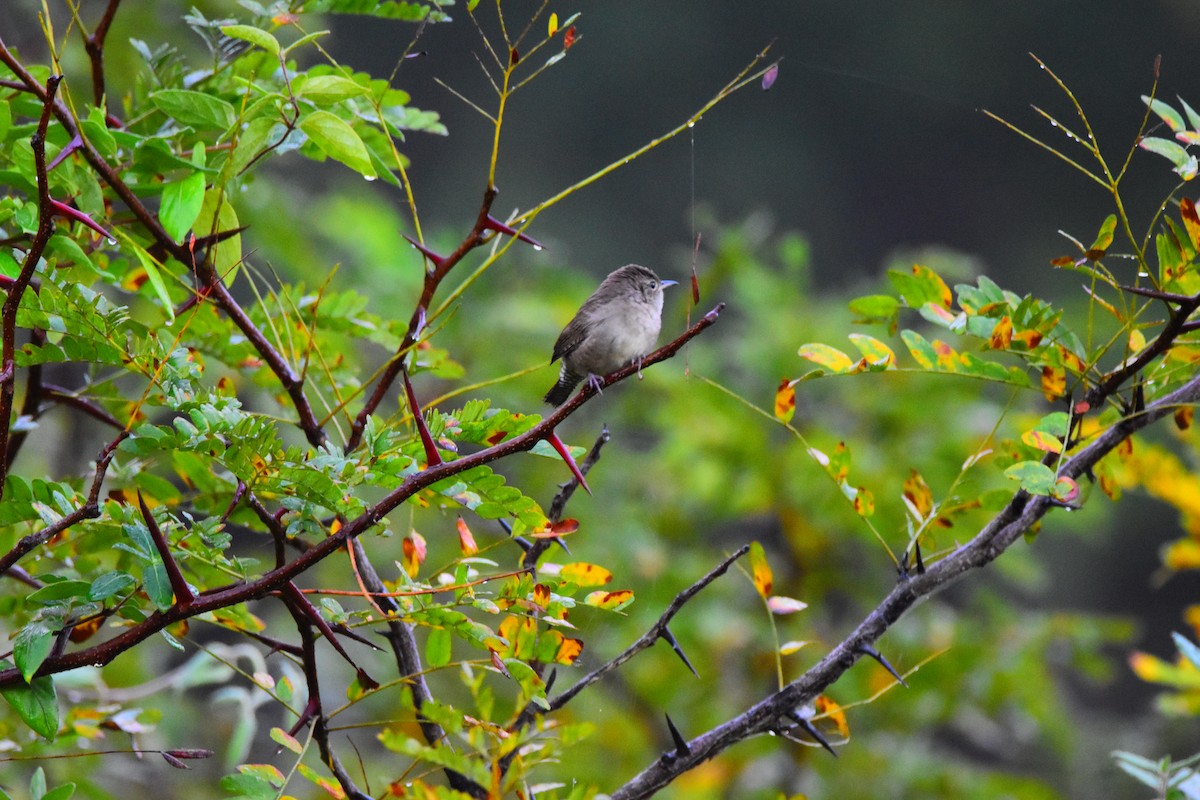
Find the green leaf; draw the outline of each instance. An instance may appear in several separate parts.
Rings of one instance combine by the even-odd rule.
[[[315,145],[331,158],[341,162],[370,180],[374,180],[377,176],[368,151],[362,140],[348,123],[331,113],[324,111],[316,111],[304,117],[299,126]]]
[[[299,96],[309,100],[318,105],[330,105],[349,98],[360,96],[367,93],[368,89],[355,81],[339,75],[319,75],[315,76],[304,76],[304,80],[298,80],[295,85],[295,93]]]
[[[55,739],[58,729],[58,710],[56,692],[52,679],[48,676],[34,679],[28,684],[17,684],[0,690],[0,694],[33,731],[50,741]]]
[[[1106,251],[1113,241],[1117,218],[1115,214],[1111,214],[1106,217],[1090,250]]]
[[[189,90],[168,89],[156,92],[149,96],[154,106],[167,115],[184,124],[225,131],[233,125],[236,119],[236,112],[230,103],[211,95]]]
[[[136,579],[130,574],[123,572],[108,572],[96,578],[90,585],[87,596],[90,601],[101,601],[125,592],[136,584]]]
[[[860,297],[850,300],[849,309],[863,320],[872,322],[881,321],[886,322],[891,320],[897,313],[900,304],[896,298],[890,295],[877,294]]]
[[[199,236],[234,230],[241,226],[234,208],[220,192],[206,192],[200,214],[193,227]],[[221,241],[212,248],[210,256],[219,277],[228,285],[234,281],[242,259],[242,244],[241,235],[237,234]]]
[[[450,662],[452,649],[452,636],[449,630],[442,628],[433,628],[429,633],[426,643],[425,650],[426,661],[431,668],[443,667]]]
[[[13,650],[13,658],[26,683],[30,682],[34,674],[49,654],[57,631],[40,620],[29,623],[17,633]]]
[[[20,265],[13,257],[10,250],[7,247],[0,250],[0,275],[10,278],[16,278],[19,274],[21,269]]]
[[[159,559],[155,559],[143,568],[143,583],[147,594],[157,607],[161,610],[166,610],[170,608],[173,602],[174,594],[166,573],[165,567]]]
[[[1005,476],[1013,480],[1019,481],[1023,489],[1031,494],[1051,496],[1054,492],[1056,481],[1055,474],[1048,466],[1036,461],[1023,461],[1008,467],[1005,471]]]
[[[197,170],[180,181],[175,181],[164,186],[159,214],[161,223],[171,237],[177,241],[182,241],[197,219],[203,205],[205,190],[205,174]],[[197,147],[197,152],[202,153],[203,149]]]
[[[73,580],[61,580],[46,585],[26,597],[27,601],[39,603],[50,603],[72,597],[85,597],[91,585],[87,581]]]
[[[1193,131],[1200,132],[1200,115],[1185,101],[1181,97],[1177,97],[1186,115],[1190,125]]]
[[[848,371],[853,367],[855,362],[848,357],[844,352],[830,346],[820,343],[808,343],[801,346],[797,353],[802,357],[836,373]]]
[[[1183,118],[1177,111],[1166,103],[1158,99],[1143,95],[1141,98],[1143,102],[1147,104],[1152,112],[1156,113],[1173,132],[1178,132],[1186,128]]]
[[[236,24],[221,27],[221,30],[226,36],[248,42],[277,56],[280,51],[280,45],[277,39],[269,32],[249,25]]]
[[[147,275],[148,281],[154,293],[161,302],[163,310],[167,316],[168,322],[174,322],[174,308],[166,287],[158,262],[145,250],[133,240],[118,230],[117,235],[121,237],[129,248],[133,250]]]

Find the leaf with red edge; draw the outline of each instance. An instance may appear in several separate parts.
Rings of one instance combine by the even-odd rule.
[[[563,636],[561,641],[554,656],[555,663],[570,665],[574,663],[582,652],[584,645],[583,640]]]
[[[1200,250],[1200,216],[1193,201],[1186,197],[1181,199],[1179,207],[1181,217],[1194,249]]]
[[[994,326],[989,338],[989,345],[992,349],[1001,350],[1008,349],[1011,344],[1013,335],[1013,324],[1011,318],[1005,314]]]
[[[784,378],[777,389],[774,402],[774,411],[776,418],[785,423],[790,422],[795,412],[796,400],[794,385],[789,379]]]
[[[1022,442],[1029,446],[1042,451],[1057,454],[1062,453],[1062,441],[1057,437],[1045,431],[1037,430],[1031,430],[1023,433],[1021,437]]]
[[[456,523],[460,547],[461,552],[466,556],[474,555],[479,549],[471,531],[465,522],[462,517],[458,517]]]
[[[589,594],[584,598],[585,604],[602,609],[617,611],[621,610],[634,601],[634,594],[632,590],[597,591]]]
[[[765,599],[770,597],[773,589],[773,574],[762,546],[759,542],[753,541],[750,546],[748,557],[753,582],[758,593]]]
[[[575,26],[572,26],[566,30],[563,36],[563,47],[564,51],[569,50],[575,43],[577,39],[577,32]]]

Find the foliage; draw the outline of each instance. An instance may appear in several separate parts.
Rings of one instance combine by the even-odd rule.
[[[65,80],[0,44],[2,287],[0,571],[6,579],[0,609],[13,642],[0,667],[6,748],[45,762],[18,780],[35,797],[68,797],[83,771],[58,758],[157,753],[170,768],[198,768],[220,748],[223,796],[562,797],[647,797],[674,781],[685,796],[777,797],[780,792],[850,796],[868,785],[904,787],[895,796],[1058,796],[1062,783],[940,756],[939,734],[986,748],[982,717],[1004,732],[1034,723],[1025,745],[1068,759],[1075,740],[1045,655],[1065,648],[1070,671],[1098,683],[1112,676],[1102,648],[1130,638],[1126,622],[1064,613],[1014,613],[992,589],[955,605],[934,600],[902,627],[891,627],[915,603],[994,559],[1017,586],[1038,580],[1036,559],[1018,547],[1064,508],[1092,521],[1125,491],[1138,488],[1179,508],[1189,535],[1166,558],[1171,569],[1193,568],[1195,339],[1200,222],[1190,199],[1165,204],[1139,238],[1093,134],[1073,138],[1098,165],[1085,170],[1116,202],[1089,245],[1054,263],[1085,277],[1088,309],[1015,292],[986,277],[918,264],[890,270],[889,287],[848,303],[812,295],[804,240],[758,219],[700,222],[716,230],[688,301],[675,301],[664,328],[682,332],[645,361],[644,385],[608,388],[641,372],[631,366],[605,379],[607,427],[590,450],[561,442],[559,424],[586,419],[597,393],[588,389],[544,417],[530,412],[529,373],[587,288],[583,278],[528,282],[551,272],[530,229],[541,212],[684,130],[737,90],[778,79],[764,52],[674,130],[502,222],[491,214],[505,113],[512,95],[577,51],[577,17],[493,18],[469,2],[242,2],[238,18],[184,17],[206,48],[198,57],[161,42],[105,43],[118,1],[90,28],[73,13],[88,68]],[[478,216],[461,238],[423,232],[404,145],[411,135],[446,135],[437,113],[416,107],[397,81],[352,71],[324,52],[318,14],[350,13],[414,24],[412,39],[453,12],[471,16],[483,31],[492,102],[466,100],[495,132]],[[302,159],[370,183],[303,206],[269,165]],[[330,249],[382,266],[379,274],[332,270]],[[72,467],[59,473],[49,455],[63,429],[73,436]],[[187,691],[212,701],[207,715],[171,713]],[[1176,438],[1131,436],[1162,417],[1176,422]],[[657,367],[687,346],[687,382]],[[54,66],[77,49],[48,29]],[[118,84],[104,57],[139,61]],[[1118,248],[1131,249],[1137,272],[1114,266]],[[820,341],[857,323],[849,345]],[[129,775],[91,790],[126,793]],[[571,496],[589,474],[597,498]],[[623,679],[607,697],[602,679],[620,669]],[[403,197],[403,221],[381,198]],[[573,475],[548,504],[545,487]],[[796,375],[796,352],[816,369]],[[872,644],[889,631],[887,658]],[[203,792],[185,778],[179,797]]]

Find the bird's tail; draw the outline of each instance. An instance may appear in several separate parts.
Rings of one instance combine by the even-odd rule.
[[[564,366],[560,372],[559,378],[557,382],[547,393],[544,397],[544,401],[549,404],[556,407],[564,403],[570,396],[573,389],[580,381],[579,377],[569,372]]]

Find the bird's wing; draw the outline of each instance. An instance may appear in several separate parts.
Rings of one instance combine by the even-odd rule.
[[[581,344],[586,334],[586,328],[577,314],[561,332],[555,343],[550,364],[569,355]]]

